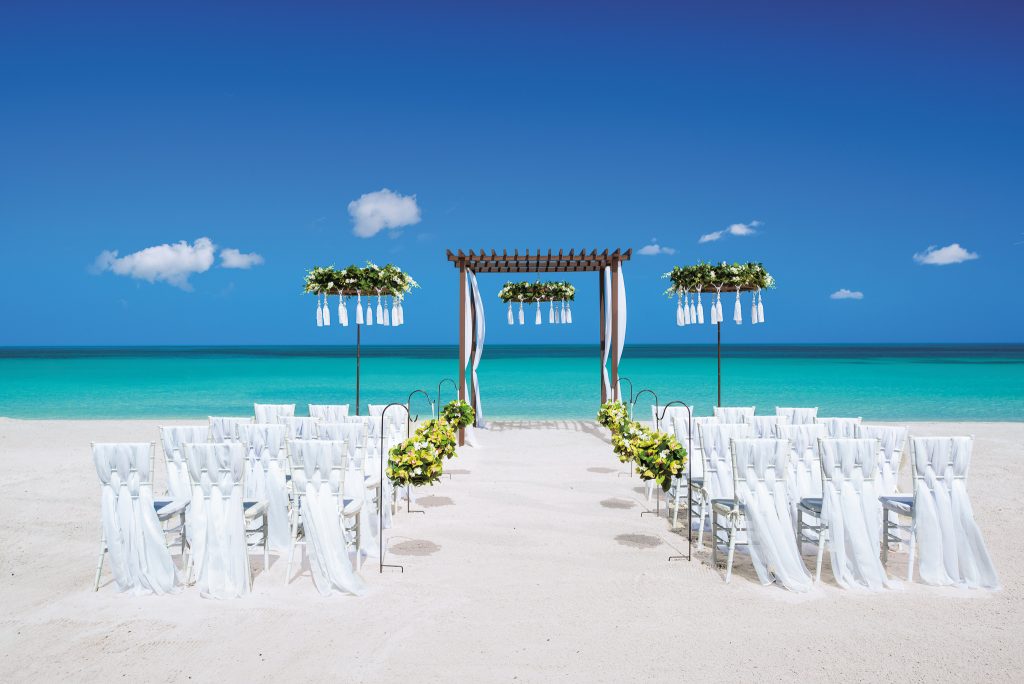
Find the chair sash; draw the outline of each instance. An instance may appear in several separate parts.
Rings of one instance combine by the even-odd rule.
[[[210,441],[210,426],[165,426],[160,428],[161,442],[166,461],[168,478],[167,484],[168,492],[174,501],[189,501],[191,497],[191,485],[181,446],[186,443],[204,443]]]
[[[333,405],[325,405],[309,404],[308,407],[310,417],[316,418],[325,423],[332,423],[343,422],[342,418],[349,416],[349,404]]]
[[[787,475],[787,485],[794,521],[796,514],[796,508],[802,498],[820,498],[822,494],[822,485],[820,463],[817,451],[817,439],[827,438],[827,432],[824,425],[811,423],[794,425],[778,425],[776,429],[776,437],[790,441],[791,449]]]
[[[732,460],[729,448],[730,440],[749,438],[751,434],[751,426],[745,423],[726,424],[722,423],[705,423],[698,426],[701,447],[704,463],[704,486],[708,491],[712,500],[719,499],[732,499],[734,495],[733,487]]]
[[[317,425],[320,421],[316,418],[310,417],[283,417],[280,422],[286,426],[286,439],[290,440],[297,439],[317,439]]]
[[[119,591],[137,595],[151,593],[160,594],[173,593],[178,590],[178,574],[166,545],[164,533],[155,511],[153,500],[151,463],[153,445],[146,443],[101,443],[93,445],[93,461],[102,486],[101,501],[101,514],[103,534],[115,583]]]
[[[238,437],[238,426],[244,424],[252,423],[254,418],[248,417],[217,417],[209,416],[210,436],[210,441],[218,443],[237,441]]]
[[[239,426],[239,436],[246,453],[244,481],[244,495],[246,500],[267,501],[267,507],[269,534],[268,539],[270,548],[277,552],[286,551],[290,545],[289,499],[286,478],[288,470],[287,456],[284,449],[286,428],[283,424],[251,424]]]
[[[777,425],[787,425],[789,420],[787,416],[758,416],[747,416],[743,422],[750,424],[752,428],[752,436],[756,438],[775,438],[776,434],[775,430]]]
[[[776,407],[776,416],[786,416],[790,425],[798,425],[814,423],[817,416],[818,407],[806,408]]]
[[[755,407],[728,407],[714,406],[714,416],[718,418],[720,422],[726,424],[743,423],[747,417],[752,417],[755,413]]]
[[[827,418],[816,418],[815,422],[826,426],[828,438],[833,439],[848,439],[855,438],[856,430],[856,426],[860,424],[862,419],[860,417],[854,418],[841,418],[829,417]]]
[[[287,417],[294,417],[295,404],[264,404],[254,403],[255,422],[264,424],[269,423],[283,422],[283,419]]]
[[[880,496],[887,496],[894,495],[899,492],[898,476],[908,432],[906,427],[868,426],[859,423],[855,428],[855,437],[861,439],[873,439],[878,443],[880,451],[879,458],[879,479],[877,486]]]

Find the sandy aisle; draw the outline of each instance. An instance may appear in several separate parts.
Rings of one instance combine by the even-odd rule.
[[[807,597],[757,585],[748,560],[739,558],[734,581],[727,586],[701,555],[693,562],[666,562],[667,555],[685,549],[685,538],[669,532],[666,520],[640,516],[644,501],[636,479],[625,478],[598,428],[589,422],[506,424],[484,434],[485,448],[461,452],[454,478],[418,495],[426,515],[399,514],[388,560],[405,564],[406,574],[364,568],[371,593],[362,599],[318,596],[307,570],[285,588],[283,563],[272,557],[269,572],[257,571],[254,596],[233,602],[203,601],[193,587],[172,597],[118,597],[106,572],[100,593],[90,591],[99,537],[99,488],[87,449],[90,440],[154,440],[159,421],[0,421],[0,452],[6,475],[0,483],[0,602],[0,680],[95,680],[122,676],[154,681],[335,678],[347,681],[626,681],[729,677],[818,681],[828,676],[857,681],[897,677],[904,681],[998,678],[1013,681],[1024,679],[1024,615],[1022,601],[1024,502],[1018,494],[1024,479],[1024,424],[913,425],[914,434],[976,434],[977,440],[970,485],[976,512],[1005,587],[1000,593],[947,591],[916,584],[878,596],[838,590],[826,568],[826,586]],[[904,574],[904,556],[898,553],[890,566],[895,574]],[[38,478],[55,470],[60,484],[46,485]]]

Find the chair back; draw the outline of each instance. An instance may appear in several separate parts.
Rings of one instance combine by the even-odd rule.
[[[852,483],[860,490],[865,483],[872,483],[872,500],[877,500],[877,494],[874,494],[874,483],[879,473],[879,449],[877,441],[872,439],[842,438],[819,438],[817,445],[820,461],[822,479],[825,487],[829,487],[834,482],[843,481]]]
[[[753,431],[753,437],[758,438],[774,438],[776,434],[774,429],[778,425],[789,425],[789,418],[786,416],[758,416],[747,416],[743,422],[750,424]]]
[[[908,427],[872,426],[857,424],[855,428],[855,437],[863,439],[872,439],[878,442],[880,451],[879,458],[879,482],[878,486],[879,494],[883,496],[893,495],[899,492],[898,477],[908,433]]]
[[[772,499],[780,495],[784,496],[790,455],[790,447],[788,441],[784,439],[745,438],[729,439],[729,446],[733,483],[736,501],[740,503],[746,503],[750,493],[757,490],[763,483]]]
[[[744,407],[728,407],[714,406],[714,416],[718,418],[721,423],[726,424],[732,424],[743,423],[747,417],[755,414],[756,406]]]
[[[826,427],[828,438],[835,439],[847,439],[856,437],[856,426],[860,424],[862,419],[860,417],[852,418],[843,418],[829,417],[827,418],[815,418],[815,423],[824,424]]]
[[[818,411],[818,407],[804,408],[780,407],[776,407],[776,416],[786,416],[790,425],[798,425],[814,423]]]
[[[317,439],[317,426],[320,421],[316,418],[312,417],[282,417],[280,422],[286,427],[286,439]]]
[[[210,441],[210,429],[208,425],[202,426],[163,426],[159,428],[161,443],[167,469],[167,486],[168,492],[175,501],[187,501],[191,499],[191,485],[182,448],[183,443],[201,443]]]
[[[254,403],[255,422],[260,423],[271,423],[282,422],[285,417],[294,417],[295,409],[295,404],[266,404]]]
[[[351,464],[361,464],[365,454],[367,435],[367,427],[365,423],[358,422],[342,422],[338,423],[322,423],[318,425],[318,439],[344,442],[346,446],[346,452]]]
[[[209,416],[210,437],[209,440],[216,443],[233,442],[238,440],[238,425],[253,423],[253,417],[223,417]]]
[[[800,499],[821,497],[822,488],[821,469],[817,451],[817,440],[828,437],[826,428],[823,424],[811,423],[788,425],[779,424],[776,428],[776,437],[787,440],[791,446],[791,456],[789,462],[788,486],[794,510]]]
[[[730,440],[751,438],[752,432],[751,425],[744,423],[705,423],[698,426],[701,448],[704,464],[704,485],[712,499],[730,499],[734,496],[732,468],[732,460],[729,446]]]
[[[245,451],[246,460],[244,477],[245,481],[245,498],[255,500],[264,500],[267,495],[268,480],[272,470],[283,474],[288,472],[287,457],[284,447],[287,429],[285,425],[278,423],[254,423],[239,426],[239,441]]]
[[[308,404],[309,417],[316,418],[325,423],[336,423],[343,422],[342,418],[349,416],[349,404],[332,405],[316,404]]]
[[[688,415],[691,419],[696,412],[693,406],[690,406],[689,414],[686,407],[678,405],[656,408],[652,404],[651,408],[652,414],[652,426],[659,431],[669,434],[675,433],[676,429],[675,427],[677,422],[682,424],[682,429],[686,430],[686,423]],[[659,417],[664,414],[663,418]]]
[[[973,437],[963,436],[959,437],[911,437],[913,475],[915,497],[919,495],[919,489],[924,488],[934,495],[949,495],[956,480],[966,481],[972,455]]]
[[[317,439],[319,440],[291,440],[286,443],[291,470],[293,486],[298,497],[306,497],[307,487],[311,485],[320,495],[328,494],[338,498],[339,505],[344,488],[345,472],[347,468],[346,445],[343,441]]]

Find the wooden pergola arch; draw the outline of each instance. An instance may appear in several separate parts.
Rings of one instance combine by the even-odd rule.
[[[447,258],[459,271],[459,399],[466,401],[466,364],[476,346],[475,325],[471,348],[467,349],[465,332],[467,323],[466,308],[467,270],[476,274],[491,273],[509,274],[598,272],[599,276],[600,338],[600,349],[604,350],[606,341],[612,350],[617,350],[620,334],[618,323],[618,296],[611,296],[611,340],[605,340],[605,297],[609,296],[602,273],[605,267],[611,268],[611,293],[617,293],[619,285],[619,264],[630,260],[632,250],[577,251],[552,250],[520,253],[516,249],[511,254],[507,251],[485,250],[468,252],[447,250]],[[613,398],[618,398],[618,359],[616,353],[611,353],[610,382]],[[602,404],[609,400],[603,381],[603,357],[599,377]],[[460,430],[459,443],[463,443],[464,436]],[[477,315],[474,308],[472,315]]]

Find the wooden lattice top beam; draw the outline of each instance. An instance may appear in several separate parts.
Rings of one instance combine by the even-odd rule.
[[[630,260],[632,249],[623,252],[617,248],[613,253],[606,249],[602,252],[570,249],[567,253],[563,250],[536,251],[532,253],[528,249],[523,255],[517,250],[510,254],[504,249],[500,254],[494,250],[485,250],[465,252],[448,250],[446,255],[456,268],[464,267],[478,273],[532,273],[565,272],[592,272],[599,271],[606,267],[612,267],[621,262]]]

